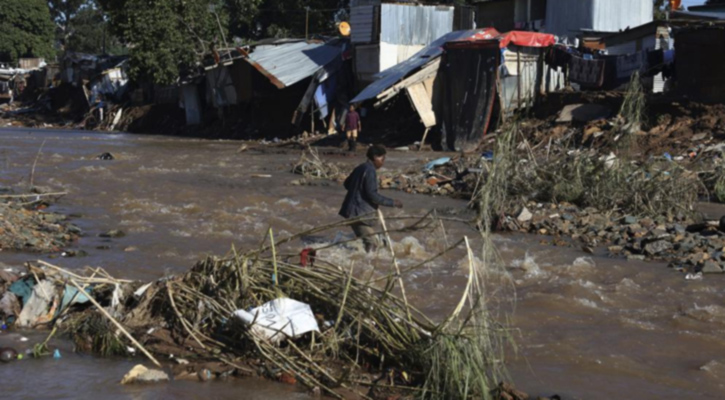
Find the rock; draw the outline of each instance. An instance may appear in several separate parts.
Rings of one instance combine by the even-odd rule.
[[[113,229],[115,230],[110,230],[106,232],[99,234],[99,237],[108,238],[117,238],[124,237],[126,233],[121,230],[117,230]]]
[[[701,270],[704,274],[716,274],[723,273],[723,270],[719,263],[716,262],[712,260],[706,260]]]
[[[567,221],[573,221],[575,219],[574,216],[568,213],[566,213],[562,215],[562,219],[566,220]]]
[[[685,240],[680,243],[677,244],[676,249],[676,250],[684,253],[689,252],[695,248],[695,244],[693,240],[690,238],[685,238]]]
[[[533,217],[533,214],[525,207],[523,207],[521,211],[519,213],[517,217],[517,220],[522,223],[530,221]]]
[[[652,256],[657,255],[661,253],[673,249],[673,244],[665,240],[656,240],[658,241],[651,242],[645,245],[643,249],[646,254]]]
[[[203,368],[205,369],[201,369],[197,372],[197,376],[200,381],[205,382],[211,380],[213,376],[212,375],[211,371],[209,369]]]
[[[558,123],[569,123],[573,121],[584,122],[588,122],[593,120],[604,119],[608,118],[611,114],[611,109],[607,106],[596,104],[572,104],[564,107],[561,111],[556,121]]]
[[[694,265],[698,264],[705,261],[705,260],[709,259],[709,254],[700,252],[698,253],[694,253],[687,257],[688,262]]]
[[[624,248],[621,246],[610,246],[608,249],[609,253],[614,254],[618,254],[623,252]]]
[[[643,255],[636,255],[632,254],[627,256],[627,260],[645,261],[645,256]]]
[[[5,362],[9,362],[17,359],[18,355],[17,351],[11,348],[1,348],[0,351],[0,361]]]
[[[638,223],[638,219],[636,217],[632,216],[625,216],[623,222],[624,224],[631,225],[636,224]]]
[[[678,224],[674,224],[672,227],[672,231],[677,234],[684,234],[686,231],[685,227],[682,225]]]
[[[725,216],[722,216],[719,221],[718,229],[722,232],[725,232]]]
[[[700,141],[706,138],[707,137],[707,133],[703,132],[704,133],[699,133],[692,136],[691,139],[693,141]]]
[[[155,370],[149,369],[144,366],[140,364],[135,366],[125,375],[121,381],[121,384],[138,383],[154,383],[162,381],[169,381],[169,376],[163,371],[159,370]]]

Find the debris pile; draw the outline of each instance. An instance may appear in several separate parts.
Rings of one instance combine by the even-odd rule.
[[[6,194],[0,195],[0,250],[26,251],[37,252],[56,252],[76,240],[81,233],[80,229],[67,222],[67,217],[60,214],[43,211],[48,205],[48,201],[53,198],[61,196],[65,193],[51,193],[47,194],[33,193],[31,194]]]
[[[301,383],[316,392],[342,399],[354,394],[369,398],[385,398],[392,394],[428,393],[430,398],[461,398],[465,393],[479,397],[486,396],[501,376],[501,337],[506,330],[491,320],[481,300],[481,274],[470,249],[466,247],[469,260],[468,281],[458,306],[443,322],[434,322],[407,301],[402,276],[424,266],[426,262],[401,271],[395,261],[392,271],[380,271],[364,279],[356,277],[353,269],[335,265],[325,260],[318,251],[312,263],[296,264],[295,256],[278,254],[276,249],[297,236],[273,242],[263,249],[221,258],[208,258],[197,263],[185,275],[168,277],[146,284],[113,278],[100,268],[77,274],[41,261],[28,265],[28,275],[12,284],[24,289],[17,297],[21,310],[15,322],[32,328],[43,325],[71,335],[78,349],[99,354],[143,354],[160,367],[159,359],[173,359],[177,363],[172,367],[175,377],[206,380],[236,375],[258,375],[290,383]],[[38,354],[48,354],[47,341],[36,346]],[[7,292],[15,296],[18,291],[11,287]]]

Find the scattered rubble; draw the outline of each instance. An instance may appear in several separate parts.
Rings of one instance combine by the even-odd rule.
[[[5,195],[0,195],[0,250],[5,250],[39,252],[57,252],[77,239],[82,232],[79,228],[67,222],[67,217],[60,214],[45,211],[52,196],[46,196],[36,193],[24,195],[11,194]]]

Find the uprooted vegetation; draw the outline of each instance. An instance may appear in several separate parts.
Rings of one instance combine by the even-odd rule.
[[[264,249],[242,253],[233,252],[225,258],[210,257],[199,262],[183,275],[169,277],[145,284],[113,278],[101,269],[80,275],[43,262],[29,266],[28,284],[52,283],[51,298],[61,299],[69,287],[85,291],[95,305],[67,303],[51,310],[48,325],[71,335],[78,349],[104,355],[144,352],[155,364],[157,359],[182,358],[188,363],[175,366],[176,373],[192,373],[214,361],[217,375],[259,375],[275,379],[287,378],[337,398],[347,398],[353,394],[363,398],[384,398],[393,393],[431,399],[470,398],[488,398],[501,378],[505,377],[503,350],[510,337],[506,327],[494,315],[498,313],[484,277],[489,267],[476,261],[467,239],[463,239],[430,259],[401,270],[394,256],[390,267],[358,277],[353,267],[333,264],[324,258],[324,248],[319,248],[304,268],[292,261],[295,256],[279,253],[278,248],[300,235],[274,242]],[[469,261],[467,280],[456,308],[443,321],[433,321],[406,300],[403,277],[454,249],[464,251]],[[310,305],[320,330],[275,341],[257,333],[256,317],[250,326],[234,316],[235,310],[248,310],[279,298],[290,298]],[[438,226],[435,219],[425,217],[400,230],[416,229],[424,222]],[[46,342],[36,347],[38,355],[47,353]]]

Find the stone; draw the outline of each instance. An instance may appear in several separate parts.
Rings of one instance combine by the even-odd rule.
[[[658,241],[651,242],[645,245],[643,249],[645,253],[651,256],[657,255],[664,252],[673,249],[673,244],[665,240],[656,240]]]
[[[712,260],[707,260],[703,265],[702,269],[700,270],[705,274],[716,274],[723,273],[723,270],[719,263],[716,262]]]
[[[153,383],[170,380],[165,371],[149,369],[140,364],[135,366],[125,375],[121,381],[121,384],[140,383]]]
[[[533,214],[525,207],[523,207],[521,211],[519,213],[517,217],[517,220],[522,223],[530,221],[533,217]]]
[[[649,232],[649,236],[651,237],[658,238],[665,238],[670,236],[667,232],[666,230],[657,228],[657,229],[652,230]]]
[[[637,224],[638,220],[636,217],[632,216],[625,216],[623,221],[624,223],[625,224],[630,225]]]
[[[704,133],[699,133],[692,136],[691,139],[693,141],[700,141],[706,138],[707,137],[707,133],[703,132]]]
[[[113,229],[115,230],[110,230],[106,232],[99,234],[99,237],[108,238],[117,238],[124,237],[126,233],[121,230],[117,230]]]
[[[624,248],[621,246],[610,246],[608,249],[609,253],[614,254],[618,254],[623,252]]]
[[[573,221],[575,219],[574,216],[568,213],[566,213],[562,215],[562,219],[566,220],[567,221]]]
[[[676,249],[676,250],[684,253],[685,252],[689,252],[695,248],[695,244],[693,240],[690,238],[686,238],[685,240],[677,244]]]
[[[627,256],[627,260],[643,261],[645,260],[645,256],[643,255],[636,255],[632,254],[634,255],[629,255]]]
[[[695,265],[705,261],[709,258],[709,254],[701,252],[691,254],[687,259],[689,263]]]
[[[569,123],[573,121],[582,122],[588,122],[593,120],[606,119],[611,115],[611,109],[606,106],[598,104],[572,104],[564,107],[561,111],[556,121],[558,123]]]

